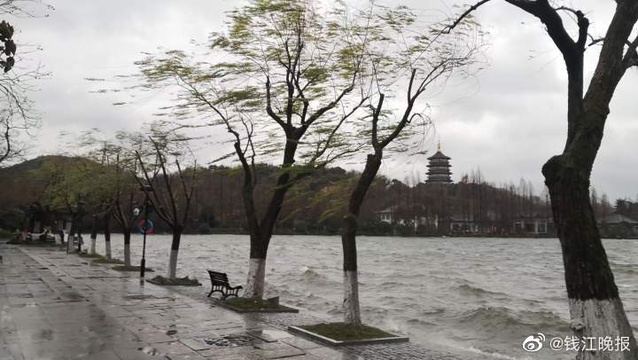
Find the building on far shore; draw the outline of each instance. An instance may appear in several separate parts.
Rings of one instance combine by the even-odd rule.
[[[451,167],[450,162],[451,158],[445,155],[441,151],[440,141],[438,145],[437,151],[434,155],[428,158],[429,164],[426,166],[428,167],[426,183],[431,184],[448,184],[452,183],[450,167]]]
[[[556,231],[553,227],[553,220],[551,216],[544,216],[537,215],[533,216],[519,216],[514,219],[514,234],[520,235],[541,236],[546,236]]]
[[[618,213],[614,213],[605,217],[598,221],[599,228],[603,237],[618,238],[634,238],[638,237],[638,221]]]
[[[394,179],[385,184],[386,196],[379,201],[374,216],[376,229],[380,232],[406,235],[439,236],[488,236],[549,237],[556,236],[556,230],[552,220],[549,202],[527,190],[523,191],[511,184],[500,188],[485,181],[479,170],[469,175],[462,175],[458,184],[452,181],[451,158],[443,153],[439,142],[436,152],[427,158],[425,181],[411,186]],[[619,233],[638,236],[638,221],[634,222],[624,219],[621,226],[617,225],[619,219],[609,218],[607,222],[609,228]]]
[[[394,218],[395,208],[397,207],[390,207],[376,212],[377,218],[381,221],[389,224],[393,224],[395,219]]]

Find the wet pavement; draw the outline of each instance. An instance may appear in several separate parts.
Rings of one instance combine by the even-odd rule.
[[[206,287],[191,288],[185,292],[141,282],[137,273],[118,272],[105,265],[93,265],[89,259],[50,248],[20,247],[0,243],[0,360],[59,360],[80,359],[103,360],[129,360],[148,359],[177,360],[194,359],[255,360],[287,358],[292,360],[429,359],[458,359],[449,355],[430,351],[408,343],[400,344],[353,346],[338,348],[326,347],[285,332],[288,325],[318,322],[317,318],[302,314],[239,314],[214,305],[206,296]]]

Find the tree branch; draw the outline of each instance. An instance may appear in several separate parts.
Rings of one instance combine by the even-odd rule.
[[[563,22],[556,10],[549,4],[548,0],[538,0],[534,1],[526,0],[504,0],[507,2],[537,17],[546,25],[548,34],[553,41],[564,56],[566,61],[573,61],[572,57],[579,50],[576,46],[576,42],[571,38],[564,27]],[[579,30],[579,41],[584,47],[583,32],[586,34],[589,23],[582,13],[578,20]]]
[[[280,125],[282,129],[286,130],[288,127],[286,123],[273,111],[272,106],[271,84],[269,75],[268,77],[267,75],[266,88],[266,98],[267,102],[266,109],[268,115]]]
[[[478,9],[481,6],[490,1],[491,0],[482,0],[477,3],[473,5],[461,14],[452,24],[445,26],[441,32],[443,34],[448,34],[459,24],[467,17],[471,15],[471,13]]]
[[[626,69],[632,66],[638,66],[638,54],[637,50],[638,44],[638,35],[634,40],[630,42],[623,58],[623,64]]]

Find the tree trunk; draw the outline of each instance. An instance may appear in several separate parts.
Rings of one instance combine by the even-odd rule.
[[[344,259],[343,272],[344,298],[343,302],[344,320],[345,324],[361,325],[360,308],[358,293],[358,277],[357,258],[356,241],[357,219],[354,215],[350,214],[343,218],[342,243]]]
[[[106,258],[110,260],[112,255],[111,252],[111,242],[110,221],[111,217],[110,213],[106,213],[104,217],[104,228],[105,250],[105,254]]]
[[[272,227],[266,236],[260,233],[258,226],[257,231],[251,231],[250,241],[251,239],[249,268],[246,285],[244,291],[244,297],[255,299],[263,299],[265,287],[265,270],[268,244],[272,235]]]
[[[567,154],[551,158],[545,165],[543,171],[550,194],[553,215],[562,249],[565,275],[572,329],[579,338],[592,338],[596,339],[609,338],[613,340],[627,338],[629,351],[584,351],[577,356],[578,360],[594,359],[625,360],[638,359],[638,349],[634,335],[624,310],[604,248],[602,244],[589,197],[589,172],[575,165],[579,163]]]
[[[263,299],[265,286],[265,271],[268,241],[261,239],[259,232],[259,227],[255,230],[251,231],[250,242],[251,240],[249,264],[249,268],[246,285],[244,288],[244,293],[243,297],[255,299]]]
[[[255,208],[253,192],[254,192],[253,175],[252,170],[245,158],[241,155],[244,178],[242,193],[248,226],[250,233],[250,249],[249,270],[245,288],[244,297],[255,299],[262,299],[264,294],[265,274],[265,267],[268,247],[280,212],[287,192],[293,184],[291,182],[290,166],[295,162],[294,157],[299,141],[305,130],[298,128],[296,134],[286,132],[288,138],[284,148],[284,156],[282,164],[282,172],[279,176],[273,193],[261,222],[259,222]],[[238,155],[242,151],[237,142],[235,146]]]
[[[244,297],[256,299],[262,299],[264,294],[265,282],[265,272],[266,258],[255,258],[251,257],[249,261],[249,269],[246,287],[245,286],[244,293]]]
[[[95,256],[96,250],[97,228],[97,215],[93,215],[92,229],[90,237],[91,239],[90,250],[90,254]]]
[[[171,250],[169,261],[169,270],[168,277],[171,279],[175,279],[176,275],[176,271],[178,255],[181,237],[182,231],[181,229],[178,230],[174,229],[173,232]]]
[[[285,184],[282,180],[283,176],[287,178],[288,174],[283,174],[279,179],[277,188],[272,197],[261,225],[258,221],[254,205],[253,193],[254,189],[251,180],[252,174],[249,174],[245,179],[242,193],[250,235],[250,248],[249,269],[246,284],[244,291],[244,297],[255,299],[263,299],[265,284],[265,269],[268,246],[271,238],[275,223],[282,205],[285,194],[288,188],[284,185],[279,185],[280,183]]]
[[[73,246],[74,240],[75,239],[77,235],[77,231],[78,221],[77,214],[73,213],[72,216],[71,225],[68,236],[67,237],[67,253],[70,252],[75,252],[76,248]]]
[[[131,230],[129,229],[125,229],[124,232],[124,266],[129,267],[131,266],[130,245],[131,234]]]
[[[376,175],[381,164],[382,156],[382,150],[378,149],[375,153],[367,156],[366,164],[364,170],[360,176],[356,185],[351,194],[348,206],[348,212],[343,220],[342,239],[344,262],[343,266],[344,292],[343,311],[344,309],[344,323],[354,325],[361,325],[360,308],[358,294],[358,272],[356,242],[356,237],[359,213],[366,194]]]

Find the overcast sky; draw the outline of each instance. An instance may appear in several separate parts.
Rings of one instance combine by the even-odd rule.
[[[39,91],[31,95],[42,118],[42,127],[28,157],[46,154],[60,153],[70,150],[59,132],[78,132],[96,127],[108,134],[120,129],[137,130],[143,122],[152,120],[162,94],[147,94],[125,106],[113,106],[113,102],[122,101],[123,94],[95,94],[97,86],[85,78],[114,79],[115,75],[135,72],[133,62],[142,58],[142,52],[155,52],[158,47],[186,49],[192,40],[203,42],[211,31],[220,31],[226,11],[239,2],[226,0],[127,0],[93,1],[52,0],[47,2],[55,8],[47,17],[17,18],[5,16],[16,28],[15,38],[20,50],[40,46],[43,50],[29,53],[20,59],[16,71],[24,71],[39,63],[52,75],[38,83]],[[511,182],[518,185],[520,178],[530,180],[539,195],[543,188],[541,166],[549,157],[562,151],[566,133],[566,77],[562,60],[538,21],[502,1],[495,0],[477,12],[477,18],[490,33],[486,54],[489,64],[486,69],[463,85],[451,87],[446,97],[432,100],[436,134],[426,145],[427,154],[404,159],[397,157],[384,162],[382,173],[391,178],[425,180],[427,159],[436,149],[436,142],[440,139],[443,152],[452,158],[453,181],[459,181],[461,174],[480,169],[485,179],[497,185]],[[608,194],[610,200],[620,197],[636,198],[638,194],[638,103],[636,97],[638,86],[638,69],[631,69],[620,84],[613,101],[602,145],[594,168],[592,182],[599,192]],[[591,32],[594,36],[603,34],[614,7],[614,1],[608,0],[577,1],[592,20]],[[403,1],[408,6],[424,12],[436,9],[451,11],[454,0]],[[593,50],[587,68],[592,69],[596,54]],[[214,158],[217,153],[212,152],[204,162]]]

